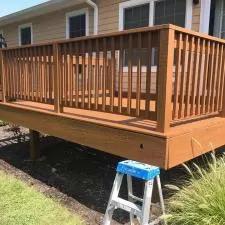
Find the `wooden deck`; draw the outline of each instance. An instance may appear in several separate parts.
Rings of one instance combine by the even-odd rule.
[[[150,28],[139,29],[103,35],[73,39],[65,41],[0,50],[1,68],[2,103],[0,101],[0,118],[6,121],[15,123],[37,131],[53,135],[71,141],[124,157],[160,166],[161,168],[168,169],[225,144],[223,137],[225,130],[225,78],[224,48],[225,41],[220,39],[201,34],[171,25],[163,25]],[[137,59],[133,59],[134,49],[138,50]]]

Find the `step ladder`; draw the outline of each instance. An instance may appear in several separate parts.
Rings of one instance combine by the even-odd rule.
[[[161,211],[163,216],[165,213],[165,209],[162,191],[160,177],[160,168],[152,166],[138,162],[129,160],[125,160],[127,161],[120,162],[117,167],[117,173],[114,182],[112,190],[108,204],[104,218],[103,225],[110,225],[112,219],[113,213],[115,209],[121,209],[130,213],[130,219],[131,225],[133,225],[135,216],[136,216],[138,220],[141,225],[152,225],[159,224],[159,222],[164,222],[160,217],[150,222],[150,214],[151,216],[150,210],[152,205],[151,200],[152,200],[153,184],[155,179],[157,183],[160,202]],[[144,194],[143,199],[138,197],[134,196],[133,192],[132,181],[132,176],[145,181]],[[124,175],[127,175],[128,201],[119,197],[119,193],[123,178]],[[135,203],[139,202],[140,204]]]

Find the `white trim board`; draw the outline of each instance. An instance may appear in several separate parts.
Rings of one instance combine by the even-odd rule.
[[[134,0],[128,0],[130,1],[123,2],[119,4],[119,31],[125,30],[124,29],[124,9],[127,8],[149,3],[149,8],[150,6],[149,13],[149,26],[154,26],[154,3],[160,0],[138,0],[140,1]],[[186,0],[186,9],[185,24],[185,28],[190,29],[192,28],[192,18],[193,4],[193,0]]]
[[[32,23],[25,23],[27,24],[22,24],[18,26],[18,34],[19,46],[21,46],[21,29],[30,27],[31,29],[31,44],[33,44],[33,28]]]
[[[199,32],[200,32],[208,34],[209,32],[210,15],[211,1],[212,0],[201,0],[201,6],[200,19],[200,23]]]
[[[85,35],[88,36],[89,34],[89,9],[87,8],[82,8],[84,9],[76,10],[75,10],[71,12],[67,12],[66,15],[66,39],[69,39],[69,19],[74,16],[85,15],[86,24],[86,28]]]

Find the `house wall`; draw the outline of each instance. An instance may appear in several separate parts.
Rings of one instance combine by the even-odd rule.
[[[106,33],[111,32],[118,31],[119,23],[119,3],[127,1],[128,0],[112,0],[108,1],[104,0],[96,0],[97,5],[98,3],[99,9],[99,33]],[[192,15],[193,13],[192,20],[192,29],[196,31],[199,31],[200,17],[200,13],[201,5],[200,3],[196,5],[193,4],[193,10]]]
[[[18,27],[19,25],[28,23],[32,23],[33,35],[33,43],[40,43],[64,39],[66,38],[66,13],[84,8],[88,8],[89,10],[89,34],[92,35],[93,33],[93,26],[94,28],[93,19],[94,15],[93,8],[85,4],[70,8],[72,7],[68,8],[48,14],[30,19],[25,21],[21,21],[18,23],[14,23],[0,28],[1,29],[3,30],[7,43],[9,47],[16,46],[19,44],[19,40]]]
[[[192,20],[192,29],[195,31],[199,31],[200,20],[201,8],[201,0],[200,3],[196,5],[193,5]]]
[[[66,13],[83,8],[89,8],[89,23],[90,35],[93,34],[94,20],[94,9],[86,4],[68,8],[39,17],[33,18],[29,20],[23,21],[5,26],[6,27],[0,27],[3,31],[9,47],[16,46],[19,44],[18,31],[18,26],[22,24],[32,23],[33,29],[33,43],[39,43],[57,40],[64,39],[66,38]],[[95,0],[99,7],[99,33],[106,33],[118,31],[119,23],[119,3],[126,1],[124,0]],[[193,10],[192,29],[199,32],[200,16],[200,4],[196,5],[193,4]]]

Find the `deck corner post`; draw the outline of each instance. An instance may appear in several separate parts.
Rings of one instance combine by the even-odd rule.
[[[175,35],[175,30],[170,27],[168,27],[160,30],[159,45],[158,65],[157,76],[158,79],[157,84],[157,102],[156,106],[157,114],[157,131],[159,132],[166,133],[170,129],[170,125],[172,118],[172,109],[171,104],[173,103],[171,102],[172,96],[172,88],[173,66],[174,59]]]
[[[1,99],[4,104],[6,102],[5,87],[5,72],[4,63],[3,52],[4,51],[0,50],[0,69],[1,85],[1,90],[2,94],[1,92],[2,96],[1,96],[2,98]]]
[[[36,159],[40,158],[40,147],[39,149],[40,143],[40,133],[37,131],[29,129],[31,130],[29,130],[30,136],[30,159],[33,161],[38,160]]]
[[[53,45],[53,56],[54,74],[54,109],[56,113],[60,113],[63,112],[63,108],[61,104],[60,91],[60,69],[59,64],[60,66],[59,57],[60,48],[59,50],[59,44],[55,43]]]

